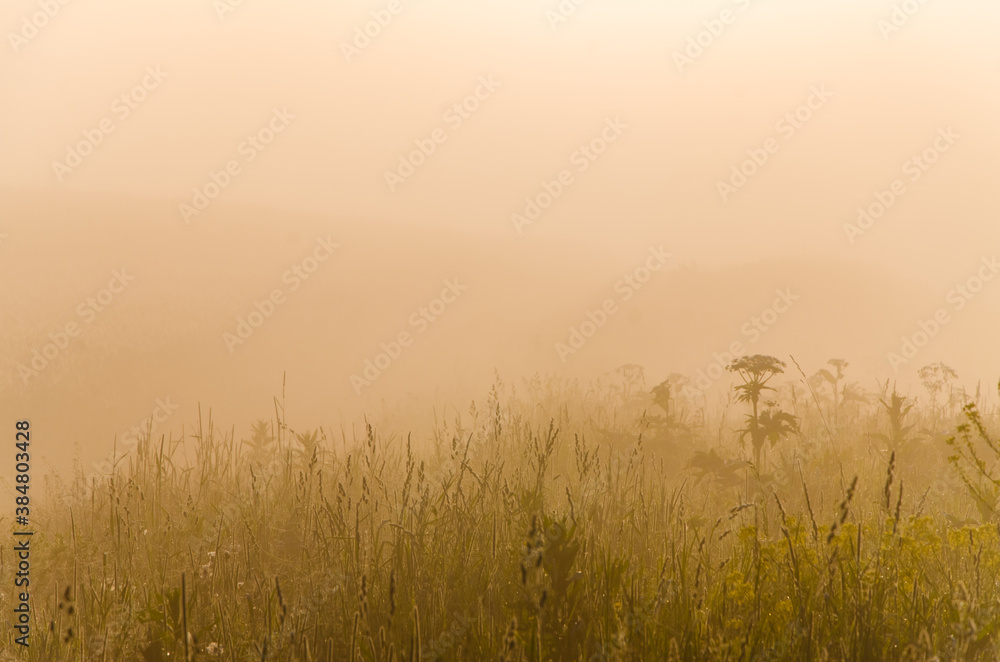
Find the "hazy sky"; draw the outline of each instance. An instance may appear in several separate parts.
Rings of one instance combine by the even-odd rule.
[[[227,11],[211,0],[146,3],[75,0],[66,4],[31,41],[3,50],[0,79],[4,92],[1,182],[11,185],[156,195],[181,201],[232,157],[245,137],[266,125],[274,107],[289,109],[296,119],[224,192],[227,200],[497,233],[512,233],[511,215],[549,179],[570,165],[572,153],[598,135],[606,118],[619,117],[629,128],[534,226],[531,232],[646,244],[665,240],[690,259],[713,263],[767,254],[819,253],[891,264],[910,273],[958,273],[998,236],[993,188],[996,173],[1000,5],[985,1],[927,2],[895,32],[886,29],[895,3],[774,0],[715,2],[584,2],[562,22],[551,19],[559,2],[399,1],[398,12],[361,53],[345,56],[342,46],[389,4],[246,0]],[[937,130],[950,126],[962,138],[871,232],[851,246],[841,226],[902,172],[903,162],[932,144]],[[115,120],[115,133],[60,184],[51,164],[105,116]],[[383,174],[439,126],[448,141],[392,194]],[[716,184],[771,136],[781,149],[726,203]],[[147,66],[159,67],[167,76],[125,120],[110,111],[114,100],[141,82]],[[444,121],[443,110],[474,92],[479,76],[490,76],[501,85],[459,127]],[[834,96],[791,136],[774,130],[777,122],[808,99],[814,86],[824,86]],[[697,58],[680,70],[674,57],[726,10],[730,20]],[[6,2],[1,25],[17,33],[22,17],[39,10],[35,2]]]
[[[994,379],[999,371],[1000,282],[991,266],[1000,246],[997,193],[1000,95],[1000,4],[983,0],[875,1],[728,0],[716,2],[587,1],[499,2],[428,0],[363,2],[184,0],[143,3],[121,0],[8,0],[0,11],[0,126],[0,273],[3,277],[4,390],[24,402],[87,418],[88,439],[100,439],[147,415],[157,397],[174,394],[187,422],[198,401],[219,402],[232,419],[267,410],[281,371],[293,371],[302,412],[355,411],[398,393],[426,393],[462,378],[481,385],[497,367],[517,375],[539,370],[575,376],[640,362],[660,379],[675,369],[694,375],[733,340],[753,337],[742,329],[788,288],[804,297],[752,350],[805,355],[814,363],[845,354],[867,375],[894,376],[886,357],[943,309],[942,331],[902,373],[934,360],[951,361],[965,377]],[[26,387],[16,369],[123,266],[139,275],[85,342]],[[395,370],[359,399],[348,378],[397,334],[456,277],[474,285]],[[311,253],[326,234],[343,245],[322,273],[233,359],[221,338],[276,286],[291,294],[283,274]],[[562,361],[556,345],[609,298],[623,312],[571,362]],[[628,302],[617,283],[660,249],[671,255],[661,278]]]

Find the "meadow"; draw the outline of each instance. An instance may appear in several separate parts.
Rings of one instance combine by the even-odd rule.
[[[968,391],[945,364],[921,369],[922,388],[901,394],[890,381],[868,390],[850,380],[850,367],[839,359],[803,372],[794,361],[754,355],[732,363],[724,393],[707,399],[678,374],[653,386],[639,366],[627,366],[588,385],[539,376],[513,385],[500,380],[465,407],[437,409],[433,430],[408,430],[396,421],[368,420],[351,429],[298,429],[283,396],[243,435],[216,423],[207,409],[192,430],[146,436],[110,475],[86,482],[82,468],[73,480],[45,479],[45,503],[34,515],[32,643],[27,654],[4,632],[5,659],[60,660],[262,660],[401,662],[464,660],[555,662],[722,660],[994,660],[1000,658],[1000,481],[997,395],[992,386]],[[11,574],[11,554],[4,552],[2,576]]]

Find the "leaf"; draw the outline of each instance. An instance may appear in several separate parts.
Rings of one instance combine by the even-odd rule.
[[[821,369],[817,371],[816,375],[823,378],[823,379],[831,384],[836,384],[837,380],[827,369]]]

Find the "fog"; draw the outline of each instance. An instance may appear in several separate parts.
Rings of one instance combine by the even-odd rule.
[[[390,418],[412,427],[483,395],[497,376],[512,383],[538,374],[585,382],[629,364],[642,365],[649,388],[675,372],[702,381],[710,401],[731,378],[715,376],[733,346],[797,361],[809,375],[832,357],[850,361],[849,377],[873,391],[888,378],[920,395],[917,369],[940,360],[956,369],[964,386],[993,389],[1000,371],[997,201],[999,6],[982,0],[924,4],[910,16],[889,2],[542,2],[416,1],[348,3],[179,0],[158,3],[10,0],[0,12],[6,44],[0,56],[0,280],[0,425],[30,416],[46,466],[65,473],[76,455],[85,466],[106,455],[130,428],[163,411],[157,434],[191,429],[201,411],[240,434],[256,418],[270,418],[284,386],[288,420],[299,428],[357,426],[365,415]]]

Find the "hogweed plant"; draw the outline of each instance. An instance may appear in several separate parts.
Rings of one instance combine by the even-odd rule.
[[[734,360],[727,368],[741,378],[742,382],[733,386],[739,402],[750,403],[752,410],[746,419],[746,427],[738,431],[741,443],[748,435],[751,440],[754,456],[754,465],[760,470],[762,466],[762,455],[766,442],[770,441],[772,447],[784,436],[797,432],[797,418],[791,414],[780,410],[775,402],[766,402],[767,409],[760,411],[760,402],[764,392],[776,390],[767,383],[774,377],[784,372],[785,363],[774,357],[763,355],[752,355]]]

